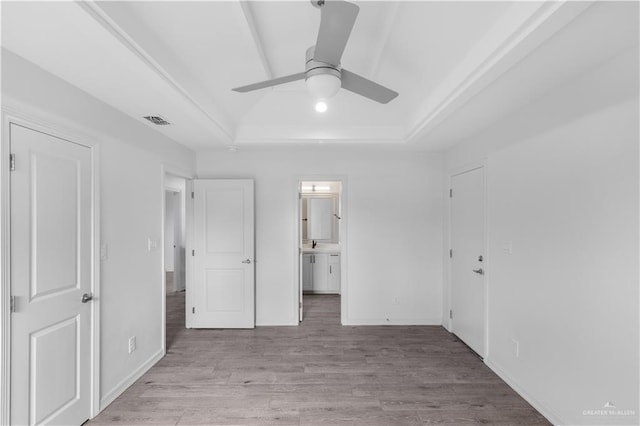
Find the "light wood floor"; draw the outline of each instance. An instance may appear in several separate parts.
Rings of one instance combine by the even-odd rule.
[[[368,326],[342,327],[339,322],[339,296],[305,296],[305,320],[300,327],[259,327],[253,330],[184,330],[184,292],[167,297],[167,355],[155,366],[89,424],[220,425],[374,425],[484,424],[521,425],[550,424],[481,362],[467,347],[441,327]]]

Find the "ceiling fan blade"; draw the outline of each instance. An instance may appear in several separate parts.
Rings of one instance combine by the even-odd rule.
[[[340,0],[326,0],[324,4],[321,8],[321,21],[315,47],[314,60],[338,66],[358,14],[359,8],[357,5]]]
[[[265,81],[235,88],[231,90],[238,92],[247,92],[278,85],[294,81],[300,80],[305,78],[306,74],[305,72],[295,74]]]
[[[375,101],[385,104],[389,102],[399,95],[398,93],[363,77],[342,68],[341,75],[342,88],[363,96]]]

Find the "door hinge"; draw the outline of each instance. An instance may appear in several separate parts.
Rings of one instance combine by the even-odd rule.
[[[452,319],[453,317],[453,312],[450,308],[449,314],[449,318]]]
[[[192,256],[195,256],[195,250],[192,250]]]
[[[195,314],[195,307],[192,307],[192,314]]]
[[[452,188],[451,190],[450,188],[449,193],[450,198],[452,198],[453,192]]]
[[[15,158],[15,154],[12,153],[8,156],[10,157],[9,162],[10,166],[10,170],[11,172],[15,171],[15,165],[16,167]]]
[[[10,313],[14,313],[16,309],[16,296],[10,296]]]
[[[191,194],[191,198],[194,199],[194,193],[192,190]]]
[[[451,249],[450,248],[449,253],[450,258],[452,258],[453,254],[453,250]]]

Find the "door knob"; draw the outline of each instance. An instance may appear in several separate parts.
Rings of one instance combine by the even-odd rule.
[[[81,302],[83,303],[87,303],[89,301],[93,299],[93,298],[92,294],[88,293],[84,293],[82,296]]]
[[[477,269],[475,269],[472,271],[478,274],[483,275],[484,273],[483,269],[481,268]]]
[[[251,259],[245,259],[247,260],[243,260],[241,263],[247,264],[251,264]]]

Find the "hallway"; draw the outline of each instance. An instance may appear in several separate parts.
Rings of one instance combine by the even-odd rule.
[[[167,296],[167,355],[155,366],[89,424],[222,425],[352,425],[503,424],[549,424],[546,420],[484,365],[467,347],[441,327],[397,326],[342,327],[339,320],[340,297],[332,295],[305,296],[305,320],[300,327],[259,327],[253,330],[208,330],[184,329],[184,292]]]

